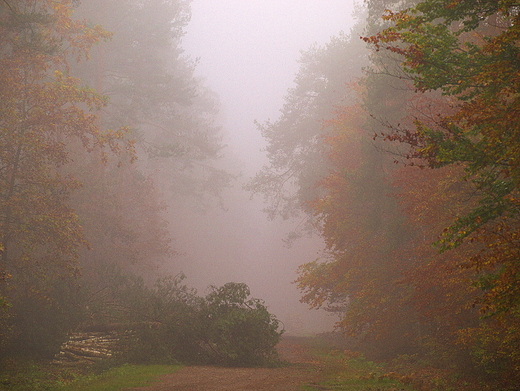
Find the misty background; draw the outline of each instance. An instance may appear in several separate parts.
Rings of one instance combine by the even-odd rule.
[[[267,365],[279,362],[276,348],[281,336],[280,319],[287,334],[307,336],[323,331],[338,331],[300,340],[335,340],[340,351],[357,352],[373,362],[384,359],[400,373],[425,374],[436,388],[443,377],[446,389],[514,389],[520,382],[519,262],[520,257],[519,128],[518,6],[514,1],[428,0],[284,1],[130,0],[0,0],[0,378],[21,378],[12,388],[25,390],[23,373],[35,359],[77,365],[98,360],[104,364],[131,363]],[[110,334],[124,333],[112,339],[112,353],[97,344]],[[85,349],[67,345],[77,338],[94,343]]]
[[[220,164],[237,177],[231,188],[223,191],[223,205],[199,210],[196,205],[185,205],[185,217],[180,225],[172,221],[179,220],[178,211],[168,217],[175,240],[174,246],[181,254],[170,264],[164,265],[165,272],[172,273],[184,272],[187,276],[187,283],[202,292],[209,285],[221,285],[229,281],[244,282],[250,287],[253,296],[265,300],[267,306],[284,324],[288,333],[303,334],[331,330],[337,318],[323,311],[309,310],[307,305],[299,302],[300,293],[292,282],[296,279],[298,266],[316,259],[323,245],[318,236],[301,238],[289,248],[283,241],[287,234],[294,229],[298,221],[269,220],[262,210],[264,205],[260,195],[253,196],[241,187],[267,162],[263,150],[265,143],[254,121],[277,120],[286,95],[299,68],[300,54],[314,44],[323,45],[340,32],[349,32],[354,24],[354,1],[335,0],[327,1],[304,0],[252,1],[230,0],[220,1],[196,0],[191,3],[192,16],[181,44],[186,54],[199,60],[195,72],[220,98],[219,116],[226,146]]]

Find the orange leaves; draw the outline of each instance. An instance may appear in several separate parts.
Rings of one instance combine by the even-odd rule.
[[[91,45],[108,35],[99,28],[87,29],[84,23],[72,19],[73,10],[70,1],[24,0],[11,9],[0,8],[0,16],[4,22],[0,26],[0,48],[3,54],[0,60],[0,94],[0,169],[1,196],[0,207],[0,238],[6,249],[1,256],[8,271],[21,261],[42,269],[60,267],[75,262],[77,248],[85,244],[77,217],[67,205],[68,193],[78,187],[77,182],[58,173],[70,160],[70,144],[80,141],[86,150],[91,151],[107,148],[116,153],[133,152],[133,144],[126,141],[125,129],[106,132],[100,131],[95,113],[106,104],[106,99],[89,88],[80,86],[80,81],[70,75],[67,60],[69,53],[81,56],[86,55]]]
[[[314,306],[329,305],[342,313],[340,327],[370,338],[381,338],[378,348],[393,346],[397,353],[404,345],[388,328],[398,329],[414,347],[441,361],[447,357],[461,357],[461,363],[500,377],[509,376],[509,387],[518,385],[520,282],[520,99],[518,93],[520,84],[519,57],[520,20],[516,3],[508,1],[424,0],[414,8],[395,13],[388,12],[384,19],[394,25],[378,34],[364,38],[376,51],[389,50],[390,56],[375,54],[374,72],[367,77],[365,106],[372,111],[370,115],[381,122],[387,144],[379,149],[390,149],[403,164],[391,169],[387,157],[368,147],[367,134],[368,114],[355,105],[342,108],[332,122],[334,130],[323,142],[328,148],[329,175],[320,182],[320,196],[308,204],[320,219],[320,229],[329,251],[324,261],[305,265],[300,269],[299,287],[304,293],[303,300]],[[394,79],[381,76],[390,72]],[[388,196],[391,192],[398,206]],[[444,363],[453,368],[453,361]],[[395,70],[396,59],[401,65]]]
[[[482,289],[482,294],[478,301],[482,312],[491,315],[501,315],[515,312],[520,304],[520,290],[518,282],[520,278],[520,265],[517,261],[520,257],[520,227],[517,219],[512,219],[504,216],[486,225],[477,231],[472,240],[481,245],[481,250],[468,258],[464,268],[476,270],[477,274],[476,286]]]
[[[507,374],[518,385],[518,310],[520,306],[520,235],[518,194],[520,182],[520,101],[518,94],[520,83],[519,56],[520,20],[516,3],[509,1],[442,1],[424,0],[411,9],[396,14],[390,13],[384,18],[392,23],[391,27],[365,40],[373,44],[376,51],[383,49],[400,55],[402,73],[396,72],[396,76],[410,78],[414,83],[416,93],[410,101],[416,111],[412,126],[391,126],[386,140],[399,143],[410,149],[404,153],[408,166],[399,169],[395,178],[397,196],[417,234],[416,238],[408,243],[407,256],[414,260],[415,266],[406,272],[405,283],[415,289],[410,299],[425,318],[445,327],[444,335],[436,336],[453,341],[459,336],[464,345],[471,350],[477,366],[500,376]],[[428,245],[438,237],[442,254],[436,254]],[[434,169],[413,169],[413,164]],[[478,319],[481,314],[496,320]],[[496,349],[504,350],[505,354],[492,353]]]
[[[67,55],[69,54],[75,56],[76,61],[89,58],[89,51],[92,46],[102,40],[108,40],[113,34],[105,31],[100,25],[88,26],[87,22],[73,19],[73,6],[71,0],[63,0],[59,1],[51,0],[46,0],[48,8],[52,13],[54,21],[54,33],[61,40],[68,41],[68,47],[64,47],[64,54]]]
[[[328,174],[319,184],[319,197],[310,202],[309,206],[320,220],[320,231],[328,249],[322,260],[303,265],[299,270],[298,286],[303,294],[302,300],[314,307],[324,307],[332,311],[340,311],[342,319],[338,324],[344,331],[355,333],[367,333],[371,338],[386,339],[383,350],[390,346],[399,350],[409,342],[392,332],[391,324],[398,323],[399,313],[407,313],[407,319],[413,322],[413,316],[401,305],[405,293],[395,284],[402,277],[399,266],[407,262],[392,252],[404,238],[405,233],[400,224],[394,201],[388,196],[389,188],[385,180],[392,163],[373,147],[370,132],[365,129],[369,115],[358,105],[354,103],[338,108],[336,115],[328,124],[332,130],[321,142],[328,146],[326,158],[330,168]],[[359,96],[365,91],[357,85],[352,88]]]

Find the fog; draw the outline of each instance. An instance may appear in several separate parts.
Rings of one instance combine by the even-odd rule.
[[[263,161],[260,151],[263,146],[263,139],[253,124],[255,119],[261,122],[267,119],[276,119],[283,104],[283,99],[299,67],[298,61],[301,51],[305,51],[314,43],[323,44],[342,31],[348,32],[354,23],[352,16],[355,1],[351,0],[253,1],[227,0],[222,1],[196,0],[192,2],[192,18],[182,45],[188,54],[199,59],[197,74],[207,80],[208,85],[218,93],[222,102],[223,129],[231,150],[246,161],[247,174],[253,173]]]
[[[326,1],[304,0],[251,1],[235,0],[195,0],[192,4],[192,17],[182,44],[187,54],[198,59],[196,74],[220,97],[220,119],[226,147],[222,161],[227,170],[239,176],[234,186],[223,194],[223,208],[214,207],[200,214],[194,207],[186,209],[181,224],[175,224],[179,219],[178,208],[171,209],[172,235],[175,239],[175,246],[182,254],[163,268],[170,273],[184,272],[188,278],[187,283],[202,292],[210,284],[220,285],[229,281],[244,282],[250,286],[253,296],[265,300],[269,308],[284,324],[288,333],[303,334],[331,330],[335,321],[334,317],[323,311],[309,310],[306,305],[299,302],[300,294],[293,283],[299,265],[316,259],[322,247],[320,239],[316,237],[301,238],[289,248],[283,242],[285,235],[293,229],[297,221],[269,221],[261,210],[264,206],[260,196],[253,196],[242,189],[242,185],[265,164],[264,141],[253,121],[276,120],[299,66],[298,61],[301,51],[307,50],[313,43],[323,44],[341,31],[348,31],[353,24],[353,2],[340,0]]]
[[[0,0],[0,375],[9,389],[26,389],[34,383],[46,388],[71,379],[71,373],[103,359],[92,371],[124,363],[251,366],[279,365],[278,342],[281,354],[297,341],[331,341],[342,355],[330,354],[331,363],[355,359],[369,372],[380,359],[393,366],[386,369],[408,384],[433,385],[470,389],[516,389],[520,381],[520,325],[518,317],[519,181],[517,119],[518,101],[518,8],[515,2],[484,2],[421,0],[84,0],[66,1]],[[336,363],[331,378],[349,376]],[[282,327],[288,335],[311,337],[280,340]],[[315,336],[335,328],[338,334]]]

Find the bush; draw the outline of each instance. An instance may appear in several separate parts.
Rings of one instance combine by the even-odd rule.
[[[168,277],[158,280],[154,288],[141,292],[143,299],[127,304],[132,306],[133,320],[141,320],[140,327],[134,330],[134,338],[128,339],[123,347],[124,354],[123,359],[135,363],[204,363],[204,355],[200,343],[202,309],[203,299],[197,296],[195,290],[188,287],[181,282],[186,278],[183,274],[173,277]]]
[[[125,339],[122,348],[123,354],[119,359],[135,363],[176,363],[217,364],[239,366],[267,365],[278,360],[275,348],[280,339],[279,322],[269,311],[261,300],[250,297],[250,291],[245,283],[228,283],[221,287],[210,287],[210,293],[205,297],[197,296],[196,291],[183,284],[185,276],[181,275],[159,279],[154,288],[144,291],[140,285],[141,295],[147,296],[142,300],[135,300],[125,306],[132,306],[132,319],[134,323],[139,318],[141,327],[134,330],[133,338]],[[126,297],[136,297],[126,291]]]
[[[229,365],[264,365],[275,361],[277,357],[275,347],[279,340],[282,332],[278,331],[279,321],[267,311],[266,307],[260,299],[250,298],[250,291],[247,285],[243,283],[228,283],[220,288],[212,287],[212,291],[206,296],[204,309],[206,328],[203,336],[204,340],[211,350],[214,360]]]
[[[205,298],[198,296],[196,290],[184,285],[185,276],[181,274],[160,279],[153,287],[147,286],[142,278],[126,274],[116,266],[107,266],[102,272],[79,284],[73,277],[57,279],[41,290],[25,290],[26,294],[13,294],[10,298],[13,308],[0,308],[0,356],[9,357],[26,356],[49,359],[59,352],[61,344],[66,341],[67,333],[73,330],[116,331],[120,333],[120,341],[112,360],[107,361],[102,365],[117,365],[125,362],[143,364],[211,364],[252,366],[269,364],[278,360],[275,348],[280,338],[279,323],[275,316],[271,315],[262,301],[251,297],[249,288],[243,283],[228,283],[221,287],[211,286]],[[5,297],[0,295],[0,307],[4,302]]]

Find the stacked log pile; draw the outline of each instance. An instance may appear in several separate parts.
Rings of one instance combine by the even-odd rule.
[[[129,324],[103,324],[93,325],[85,328],[81,331],[71,333],[68,340],[62,346],[60,351],[55,357],[52,363],[59,365],[78,366],[93,364],[101,360],[109,358],[115,354],[120,353],[119,349],[130,339],[136,338],[136,331],[146,329],[158,329],[162,324],[155,322],[138,322]]]
[[[59,365],[76,366],[91,365],[101,360],[112,357],[116,350],[120,338],[119,333],[113,331],[108,332],[77,332],[70,335],[69,340],[62,345],[61,350],[56,356],[52,363]]]

